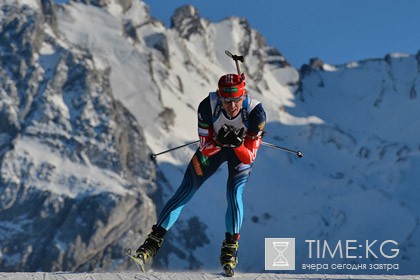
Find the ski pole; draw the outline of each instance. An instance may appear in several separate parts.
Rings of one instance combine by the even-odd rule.
[[[199,142],[199,140],[195,140],[197,141],[190,142],[173,148],[160,152],[156,154],[152,153],[150,156],[151,160],[156,160],[157,156],[176,150],[181,148],[195,144]],[[263,141],[262,144],[262,145],[276,149],[282,150],[287,152],[295,154],[300,158],[304,157],[303,156],[303,154],[301,151],[297,151],[282,147],[268,143]]]
[[[152,160],[155,160],[157,157],[158,156],[175,150],[188,146],[195,144],[199,142],[199,140],[198,140],[188,143],[163,151],[156,154],[152,153],[150,156],[151,161]]]
[[[276,149],[282,150],[287,152],[295,154],[300,158],[304,157],[303,156],[303,153],[301,151],[297,151],[286,148],[271,144],[272,143],[262,142],[262,145]]]

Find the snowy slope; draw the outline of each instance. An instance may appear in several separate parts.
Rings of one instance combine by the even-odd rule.
[[[156,272],[144,274],[134,273],[45,273],[39,272],[37,273],[0,273],[1,279],[40,280],[68,279],[93,280],[105,280],[146,279],[172,280],[197,279],[227,279],[220,274],[207,272],[176,272],[168,273]],[[269,279],[288,279],[292,280],[303,279],[313,280],[324,279],[329,279],[333,280],[337,279],[383,279],[406,280],[419,279],[419,276],[406,276],[384,275],[332,275],[310,274],[302,274],[298,275],[294,274],[282,274],[260,273],[252,273],[240,274],[241,273],[235,275],[234,279],[256,279],[260,280]]]

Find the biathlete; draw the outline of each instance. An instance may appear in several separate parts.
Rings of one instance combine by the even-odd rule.
[[[165,235],[177,220],[183,208],[207,179],[215,173],[222,163],[227,162],[228,168],[227,193],[227,209],[225,219],[226,233],[221,249],[220,262],[225,271],[229,276],[233,276],[233,270],[237,264],[238,243],[244,214],[242,196],[245,186],[249,179],[253,164],[262,141],[263,134],[266,121],[266,115],[261,102],[250,97],[245,87],[245,75],[227,74],[221,77],[218,82],[218,90],[210,93],[198,106],[198,133],[200,141],[199,147],[190,161],[181,184],[176,192],[165,205],[150,233],[145,241],[136,251],[135,255],[144,270],[144,264],[155,256],[162,244]]]

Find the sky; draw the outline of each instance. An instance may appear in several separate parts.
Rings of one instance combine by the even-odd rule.
[[[302,64],[308,63],[311,58],[318,57],[326,63],[337,65],[372,58],[383,58],[386,54],[398,52],[402,53],[415,54],[420,50],[420,17],[418,13],[420,6],[420,0],[293,0],[211,0],[144,0],[149,5],[152,17],[163,21],[169,28],[170,24],[170,18],[175,9],[183,5],[190,4],[197,8],[201,16],[215,22],[230,16],[236,16],[246,18],[252,27],[263,35],[267,44],[274,47],[284,55],[286,59],[296,68],[300,68]],[[55,0],[60,3],[67,0]]]

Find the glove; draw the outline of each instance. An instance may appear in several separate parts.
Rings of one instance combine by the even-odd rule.
[[[238,147],[243,143],[244,139],[243,140],[244,132],[244,128],[238,129],[232,126],[229,126],[225,124],[221,128],[218,133],[217,138],[217,142],[223,147],[231,147],[233,148]]]

